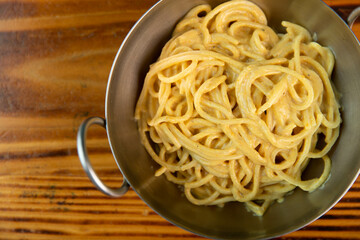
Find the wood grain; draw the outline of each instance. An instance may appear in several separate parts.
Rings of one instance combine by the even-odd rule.
[[[76,134],[78,126],[87,116],[104,116],[104,107],[107,79],[115,54],[127,33],[138,18],[157,1],[153,0],[110,0],[106,1],[90,0],[75,1],[69,0],[55,0],[51,1],[39,0],[0,0],[0,239],[181,239],[202,239],[197,236],[172,225],[154,212],[131,190],[121,199],[114,199],[105,196],[97,190],[87,178],[78,159],[76,149]],[[325,215],[305,228],[282,237],[282,239],[360,239],[360,177],[339,203]],[[88,135],[88,146],[93,166],[109,186],[121,186],[122,177],[112,157],[104,130],[99,127],[92,127]],[[350,11],[360,4],[360,0],[325,0],[343,17]],[[353,30],[360,38],[360,23],[356,23]]]

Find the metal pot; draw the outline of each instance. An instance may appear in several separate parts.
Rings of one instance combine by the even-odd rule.
[[[97,188],[106,194],[119,197],[126,193],[130,185],[143,200],[156,212],[172,223],[193,233],[210,238],[227,239],[250,239],[271,238],[291,232],[303,227],[321,216],[340,200],[358,176],[360,167],[360,112],[357,108],[360,104],[360,44],[344,21],[330,8],[320,0],[251,0],[262,8],[268,18],[270,26],[279,31],[283,31],[280,24],[282,20],[291,21],[306,27],[311,33],[316,33],[319,43],[332,49],[337,59],[333,75],[333,82],[342,94],[341,104],[343,105],[341,135],[331,155],[332,161],[331,175],[325,185],[312,193],[297,190],[282,203],[273,204],[263,217],[254,216],[244,208],[243,204],[235,203],[226,204],[223,208],[193,205],[183,196],[180,189],[162,177],[155,177],[154,173],[158,166],[149,156],[140,142],[137,126],[133,116],[136,102],[150,64],[156,61],[161,49],[168,40],[175,25],[191,7],[208,2],[213,7],[225,1],[221,0],[162,0],[145,13],[128,34],[120,48],[114,61],[109,77],[106,98],[106,120],[96,117],[87,119],[79,128],[78,137],[78,151],[81,162],[87,174]],[[87,128],[93,124],[99,124],[106,129],[111,148],[117,164],[125,179],[121,189],[112,189],[103,184],[94,171],[88,158],[85,143]],[[359,8],[350,17],[350,23],[359,15]],[[314,166],[315,170],[322,166]]]

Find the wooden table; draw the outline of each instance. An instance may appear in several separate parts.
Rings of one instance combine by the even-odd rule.
[[[200,238],[169,223],[155,213],[131,190],[122,199],[112,199],[97,191],[85,174],[78,159],[76,148],[76,135],[78,127],[85,118],[91,116],[104,116],[104,107],[107,79],[113,59],[126,34],[135,22],[157,0],[84,0],[80,1],[64,0],[45,1],[41,0],[0,0],[0,239],[196,239]],[[347,194],[334,208],[321,218],[303,229],[283,237],[289,239],[306,238],[329,239],[327,238],[360,239],[360,177]],[[122,180],[109,148],[105,131],[99,127],[94,127],[89,131],[88,144],[91,160],[99,175],[111,186],[119,186]],[[343,16],[360,4],[360,0],[325,0]],[[360,38],[360,24],[355,24],[354,31]]]

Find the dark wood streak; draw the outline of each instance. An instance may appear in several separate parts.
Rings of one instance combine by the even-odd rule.
[[[343,202],[356,203],[360,202],[360,197],[351,197],[351,198],[346,196],[346,195],[339,201]]]
[[[350,207],[341,207],[335,206],[331,209],[338,210],[360,210],[360,207],[348,206]]]
[[[45,189],[47,190],[52,189],[51,187],[47,186],[32,185],[18,184],[0,184],[0,187],[16,188],[25,189],[23,188],[32,189],[37,189],[41,190]],[[93,190],[97,191],[97,190],[94,186],[82,187],[71,186],[61,187],[57,186],[56,189],[57,190],[71,190],[88,191]],[[106,199],[110,198],[104,195],[102,198]],[[117,182],[121,183],[121,182],[120,178]],[[125,198],[127,197],[125,196],[124,196]],[[53,189],[55,189],[54,187]]]
[[[18,233],[22,233],[31,234],[31,233],[35,234],[52,235],[67,235],[66,233],[58,231],[44,230],[38,230],[40,229],[33,230],[21,228],[17,228],[13,230],[15,231],[14,232]]]
[[[47,199],[50,198],[50,193],[42,193],[36,194],[38,193],[32,193],[31,192],[27,193],[18,195],[19,198],[34,198],[38,199],[43,198]],[[80,200],[80,199],[89,200],[94,200],[92,199],[101,200],[107,200],[112,199],[106,196],[98,195],[88,195],[84,196],[76,196],[76,199]],[[124,195],[126,196],[121,197],[121,201],[119,197],[118,201],[121,202],[125,200],[139,200],[141,199],[137,196],[128,196]],[[51,195],[51,199],[55,200],[60,199],[64,199],[64,197],[62,196],[53,195],[52,197]],[[65,199],[75,199],[70,196],[69,196]],[[98,190],[93,188],[90,190],[93,190],[97,193]]]
[[[87,210],[71,209],[71,213],[92,214],[100,214],[98,215],[105,214],[118,214],[135,215],[135,216],[139,215],[139,212],[144,215],[149,216],[158,216],[155,212],[151,211],[135,210],[129,210],[125,211],[117,210]],[[54,213],[70,211],[65,209],[61,208],[40,209],[28,208],[18,208],[14,209],[6,208],[0,208],[0,211],[5,212],[33,212],[50,213]]]
[[[85,225],[83,224],[90,225],[88,224],[95,225],[113,224],[116,225],[132,225],[155,226],[172,226],[172,224],[168,222],[161,219],[156,220],[152,219],[151,221],[137,220],[131,220],[111,219],[107,220],[101,219],[102,220],[86,219],[81,220],[67,219],[51,218],[45,217],[47,218],[29,217],[30,218],[22,217],[0,217],[0,221],[13,222],[28,222],[45,223],[68,224],[76,224]]]
[[[26,181],[34,181],[39,182],[44,185],[47,182],[57,183],[58,182],[71,182],[75,181],[78,182],[87,183],[92,186],[90,183],[88,178],[80,177],[71,177],[73,178],[67,177],[62,178],[51,176],[42,177],[32,176],[27,176],[23,177],[19,177],[21,178],[15,177],[17,179],[23,179]],[[105,177],[104,179],[108,182],[114,182],[114,183],[119,181],[119,178],[112,175],[109,177]],[[50,186],[48,186],[48,188],[53,188]],[[58,186],[53,187],[56,188],[58,188]],[[46,181],[43,180],[45,179]]]
[[[308,226],[304,228],[299,230],[300,231],[331,231],[335,232],[350,231],[357,231],[359,230],[359,226]]]
[[[356,187],[354,186],[350,188],[349,191],[350,192],[360,192],[360,187]]]
[[[183,233],[185,234],[174,234],[164,233],[160,234],[156,233],[128,233],[115,232],[111,233],[106,233],[105,236],[110,237],[110,236],[127,237],[158,237],[166,239],[188,238],[193,238],[191,239],[198,238],[202,238],[202,237],[194,235],[189,233],[189,234]],[[17,228],[13,230],[3,229],[0,228],[0,231],[7,232],[14,232],[21,233],[34,234],[55,235],[61,235],[68,236],[72,234],[70,233],[69,233],[61,231],[53,231],[37,229],[38,230],[33,230],[22,228]],[[103,236],[102,234],[100,235],[93,234],[92,236]]]
[[[116,207],[142,207],[147,206],[146,203],[143,202],[139,199],[140,202],[130,202],[132,203],[124,202],[126,203],[122,202],[116,203],[117,202],[105,203],[99,203],[77,202],[73,202],[69,203],[69,205],[74,206],[87,206],[92,207],[111,206],[115,208]],[[17,203],[30,204],[42,204],[42,201],[41,203],[38,201],[25,201],[27,202],[16,201]],[[50,204],[56,204],[55,200],[54,202],[50,202]]]
[[[356,214],[352,215],[348,214],[334,215],[330,213],[328,214],[327,214],[321,217],[321,219],[360,219],[360,216],[358,215],[354,215]]]
[[[77,156],[77,150],[76,148],[72,148],[70,149],[66,149],[54,151],[38,152],[34,152],[33,154],[25,153],[12,153],[0,154],[0,162],[3,161],[7,161],[11,160],[16,161],[31,161],[35,158],[43,158],[56,157],[73,156]],[[102,148],[92,148],[88,150],[89,154],[104,154],[111,153],[109,148],[105,146]]]

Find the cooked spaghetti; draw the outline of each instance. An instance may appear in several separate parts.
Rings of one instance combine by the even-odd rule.
[[[227,202],[234,201],[244,202],[249,210],[262,216],[273,200],[281,201],[285,195],[297,187],[310,192],[322,185],[328,177],[331,169],[331,162],[327,154],[339,135],[339,127],[341,120],[337,95],[333,88],[330,78],[334,64],[334,56],[330,50],[313,41],[311,34],[304,27],[285,21],[281,23],[287,32],[279,35],[267,25],[267,18],[259,7],[247,0],[233,0],[222,4],[213,9],[208,5],[201,5],[194,8],[177,24],[172,37],[164,47],[157,62],[151,65],[136,107],[135,117],[138,121],[142,142],[150,155],[160,166],[156,173],[157,177],[164,174],[168,180],[182,186],[189,201],[197,205],[222,205]],[[321,175],[309,180],[302,180],[302,173],[312,159],[322,159],[324,164]]]

